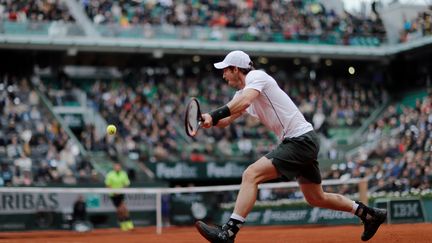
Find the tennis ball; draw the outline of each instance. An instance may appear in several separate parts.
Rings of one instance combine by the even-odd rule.
[[[110,124],[110,125],[107,126],[106,130],[107,134],[112,135],[114,135],[115,134],[117,129],[115,125]]]

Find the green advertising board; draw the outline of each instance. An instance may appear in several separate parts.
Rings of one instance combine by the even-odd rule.
[[[0,230],[19,230],[42,229],[68,229],[70,226],[70,219],[72,212],[73,204],[80,194],[76,193],[28,193],[20,192],[18,188],[16,192],[8,192],[0,193]],[[116,227],[117,223],[116,211],[108,194],[84,194],[87,207],[88,216],[88,220],[92,222],[95,228]],[[156,221],[155,217],[156,213],[156,199],[155,195],[147,194],[128,194],[125,198],[132,219],[137,226],[141,226],[154,225]]]
[[[247,218],[248,225],[285,225],[330,224],[334,225],[345,224],[357,224],[360,222],[357,217],[350,213],[326,209],[316,208],[311,207],[305,204],[298,205],[270,206],[262,206],[254,208]],[[196,194],[184,194],[172,195],[171,200],[172,207],[170,211],[170,215],[171,223],[175,225],[191,225],[197,220],[211,221],[217,224],[223,224],[228,220],[232,213],[232,208],[226,209],[220,207],[220,198],[221,194],[216,193]]]
[[[243,171],[244,171],[250,163],[229,161],[222,163],[214,162],[200,163],[178,162],[160,162],[152,164],[149,164],[149,168],[153,171],[157,179],[168,180],[206,180],[210,179],[215,180],[237,179],[241,179]]]
[[[375,205],[380,208],[384,208],[388,210],[388,220],[387,218],[388,223],[404,223],[421,222],[425,222],[425,213],[423,205],[421,199],[381,199],[375,201]]]
[[[256,208],[248,215],[247,220],[248,225],[306,225],[310,224],[329,225],[352,224],[358,224],[359,220],[357,217],[350,213],[345,212],[319,208],[314,208],[307,206],[287,206],[274,208],[270,207],[262,208]],[[229,218],[232,213],[232,210],[223,210],[220,215],[219,223],[225,223]]]

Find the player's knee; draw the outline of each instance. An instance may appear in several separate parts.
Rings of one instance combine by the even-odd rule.
[[[257,183],[257,181],[259,174],[253,167],[250,166],[243,172],[242,177],[242,182],[247,183]]]

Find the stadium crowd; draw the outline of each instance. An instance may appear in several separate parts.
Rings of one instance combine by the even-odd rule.
[[[396,105],[390,105],[382,117],[372,124],[366,135],[370,142],[376,141],[375,145],[368,151],[361,149],[357,155],[348,157],[346,162],[332,165],[330,171],[323,171],[323,179],[337,179],[344,180],[356,178],[368,178],[369,192],[378,196],[384,193],[394,193],[395,196],[403,194],[418,194],[431,191],[432,181],[432,93],[425,97],[417,100],[415,107],[403,106],[399,112]],[[275,189],[273,190],[261,190],[259,196],[260,200],[285,199],[283,198],[301,199],[303,195],[295,189]],[[344,184],[336,186],[325,186],[326,191],[342,193],[346,195],[355,195],[358,191],[357,185]]]
[[[375,124],[371,125],[367,135],[368,140],[372,142],[376,140],[377,144],[369,151],[363,151],[355,158],[350,159],[345,163],[332,165],[332,169],[324,178],[329,179],[368,178],[372,191],[395,192],[409,192],[413,189],[424,190],[431,190],[432,180],[432,94],[416,101],[415,107],[402,106],[400,112],[395,104],[390,106],[384,114]]]
[[[94,126],[87,126],[81,136],[81,141],[88,150],[104,150],[111,154],[138,154],[141,161],[188,161],[201,162],[231,159],[250,159],[263,154],[270,150],[277,138],[271,134],[256,120],[250,116],[245,116],[229,127],[222,129],[200,130],[204,134],[192,139],[186,137],[183,130],[184,106],[190,97],[198,97],[204,111],[213,109],[230,100],[234,91],[230,88],[215,75],[208,72],[180,75],[172,75],[173,71],[162,68],[147,68],[146,72],[131,72],[135,75],[125,75],[123,79],[107,81],[96,80],[88,91],[88,96],[91,101],[91,106],[105,118],[108,123],[117,125],[119,135],[114,138],[102,137],[103,141],[96,141],[95,130]],[[386,98],[386,93],[382,87],[361,80],[349,81],[342,79],[323,78],[315,81],[301,81],[291,77],[287,78],[287,73],[281,71],[274,75],[279,80],[288,80],[280,83],[298,105],[308,120],[312,122],[317,130],[329,137],[327,129],[351,126],[358,127]]]
[[[375,12],[373,16],[367,17],[355,16],[347,12],[339,14],[332,10],[327,9],[317,1],[244,1],[176,1],[164,0],[139,2],[130,0],[122,1],[116,1],[82,0],[81,2],[88,16],[95,24],[118,25],[127,28],[139,25],[144,25],[145,32],[152,32],[152,27],[163,26],[190,27],[200,26],[213,28],[211,39],[225,39],[223,29],[237,29],[237,33],[228,37],[232,40],[253,41],[285,41],[294,40],[298,41],[321,42],[336,44],[359,44],[359,37],[369,37],[375,40],[368,44],[378,45],[384,36],[385,30],[379,15]],[[153,35],[146,33],[146,37]]]
[[[429,10],[419,13],[417,17],[413,19],[409,19],[405,17],[404,21],[403,30],[401,31],[400,38],[400,42],[409,42],[409,41],[417,39],[424,36],[428,36],[432,34],[432,6],[429,6]]]
[[[24,22],[53,21],[62,20],[68,22],[74,21],[66,5],[62,1],[56,0],[30,0],[22,1],[0,0],[0,22],[4,20],[15,22]]]
[[[193,36],[189,27],[202,27],[212,29],[208,38],[215,40],[224,39],[246,41],[287,41],[321,43],[347,45],[379,45],[385,38],[385,29],[377,11],[372,11],[370,16],[358,16],[345,11],[341,13],[337,13],[317,1],[284,1],[280,0],[271,2],[265,1],[175,1],[168,0],[142,1],[125,0],[121,1],[105,0],[78,0],[88,16],[96,25],[117,25],[125,29],[138,26],[143,26],[144,37],[153,37],[157,31],[152,27],[177,27],[182,30],[177,38],[189,38]],[[58,0],[41,0],[19,1],[0,0],[0,22],[4,21],[24,23],[34,23],[46,21],[54,21],[75,22],[65,3]],[[404,18],[404,24],[400,36],[400,42],[405,42],[432,34],[432,20],[430,6],[428,10],[420,13],[413,19]],[[236,31],[226,32],[227,29]]]
[[[390,139],[381,139],[378,146],[373,149],[371,156],[377,158],[385,157],[385,159],[379,161],[377,170],[382,169],[383,173],[378,174],[375,179],[378,181],[379,190],[397,190],[404,191],[412,187],[420,189],[424,189],[431,188],[432,178],[431,164],[432,138],[432,95],[431,94],[421,99],[417,99],[415,107],[401,107],[402,112],[397,112],[396,107],[389,107],[385,117],[376,124],[376,128],[371,132],[373,137],[377,134],[382,134]]]
[[[69,139],[64,130],[41,103],[39,96],[31,87],[31,83],[27,77],[22,77],[2,75],[0,81],[0,161],[1,165],[0,174],[0,186],[7,185],[42,185],[59,183],[64,184],[75,184],[81,181],[92,181],[91,175],[94,174],[90,163],[80,156],[77,146]]]
[[[203,106],[203,110],[211,109],[230,99],[232,92],[224,82],[219,82],[217,77],[208,72],[185,77],[170,75],[168,71],[162,68],[127,76],[121,81],[95,81],[87,92],[93,107],[110,123],[116,124],[118,128],[118,137],[102,136],[102,141],[96,140],[94,127],[88,124],[82,133],[81,142],[88,150],[103,150],[113,154],[138,153],[141,161],[149,162],[166,161],[188,161],[203,162],[214,159],[226,159],[235,154],[234,146],[242,159],[270,150],[275,138],[259,125],[257,121],[247,116],[238,121],[246,126],[233,125],[225,129],[202,130],[203,134],[194,141],[188,150],[183,130],[183,105],[190,96],[198,96]],[[4,75],[0,83],[1,133],[0,145],[1,161],[0,185],[40,185],[56,183],[73,184],[95,180],[94,172],[89,162],[79,154],[78,148],[70,140],[64,130],[41,104],[40,98],[32,88],[28,79]],[[324,179],[368,178],[374,191],[401,191],[415,189],[430,189],[432,178],[431,164],[432,130],[432,94],[416,102],[415,108],[391,105],[380,119],[370,127],[366,135],[369,141],[379,141],[368,154],[361,154],[341,164],[332,166],[331,170],[323,175]],[[329,126],[354,125],[360,123],[369,113],[361,112],[356,117],[354,103],[358,103],[359,110],[371,112],[382,101],[384,92],[379,89],[375,90],[360,83],[353,85],[338,79],[334,80],[325,78],[312,82],[298,82],[294,80],[280,84],[289,92],[309,119],[315,120],[311,114],[315,114],[324,107],[328,107],[323,112]],[[263,197],[286,196],[292,198],[299,197],[298,193],[288,190],[277,190],[268,194],[263,193]],[[346,103],[350,104],[345,107],[351,107],[350,116],[344,116],[340,108]],[[345,186],[338,189],[345,193],[355,192],[355,188]],[[332,114],[336,114],[342,122],[332,123]]]
[[[250,117],[240,118],[239,123],[224,129],[202,130],[205,135],[191,140],[184,136],[182,125],[184,105],[190,95],[200,98],[203,110],[210,110],[229,100],[234,92],[214,74],[170,75],[176,72],[162,68],[150,68],[149,71],[126,77],[122,80],[96,81],[88,92],[93,107],[110,123],[117,124],[120,136],[113,138],[102,136],[103,141],[97,141],[94,127],[88,124],[80,135],[81,142],[89,150],[104,150],[113,155],[134,153],[139,155],[141,161],[187,161],[202,162],[232,158],[253,158],[270,150],[276,138],[261,127],[257,121]],[[314,1],[210,1],[172,1],[168,0],[146,1],[79,0],[84,7],[86,13],[97,24],[117,24],[126,28],[134,25],[207,26],[213,28],[225,28],[246,29],[246,35],[236,36],[236,40],[271,40],[268,33],[281,33],[286,41],[291,39],[312,41],[316,38],[326,38],[337,32],[338,44],[351,44],[352,38],[358,36],[378,36],[385,33],[378,15],[363,20],[346,12],[339,15]],[[53,119],[48,120],[48,112],[42,108],[35,92],[31,90],[28,80],[5,75],[0,82],[1,101],[1,128],[2,136],[0,150],[2,161],[0,183],[22,185],[60,182],[73,184],[80,180],[88,181],[93,173],[89,162],[77,154],[77,149],[60,125]],[[376,181],[378,190],[386,190],[389,186],[400,188],[402,175],[407,174],[413,179],[423,177],[418,187],[430,187],[430,154],[426,147],[430,145],[430,119],[422,107],[429,102],[427,98],[412,109],[406,107],[400,116],[392,105],[386,117],[370,128],[368,136],[372,140],[384,134],[391,138],[382,141],[372,153],[386,158],[373,163],[363,156],[333,168],[327,178],[369,176]],[[337,78],[323,77],[306,82],[289,77],[289,82],[279,83],[289,94],[315,128],[328,138],[328,128],[349,126],[358,127],[387,98],[382,86],[369,85],[365,81],[354,82]],[[74,21],[65,4],[57,0],[10,1],[0,0],[0,19],[19,22],[64,20]],[[431,13],[426,11],[413,20],[406,20],[401,42],[431,33]],[[414,115],[426,120],[425,124],[410,124]],[[274,73],[277,80],[286,80],[287,73]],[[378,177],[389,173],[394,177]],[[420,163],[413,172],[414,163]],[[400,128],[399,137],[394,134]],[[191,141],[193,146],[184,146]]]

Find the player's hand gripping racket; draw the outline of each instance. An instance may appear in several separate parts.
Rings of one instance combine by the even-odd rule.
[[[196,98],[192,97],[188,104],[187,104],[185,116],[185,131],[188,136],[193,137],[196,135],[198,130],[201,125],[202,120],[200,108],[198,100]]]

